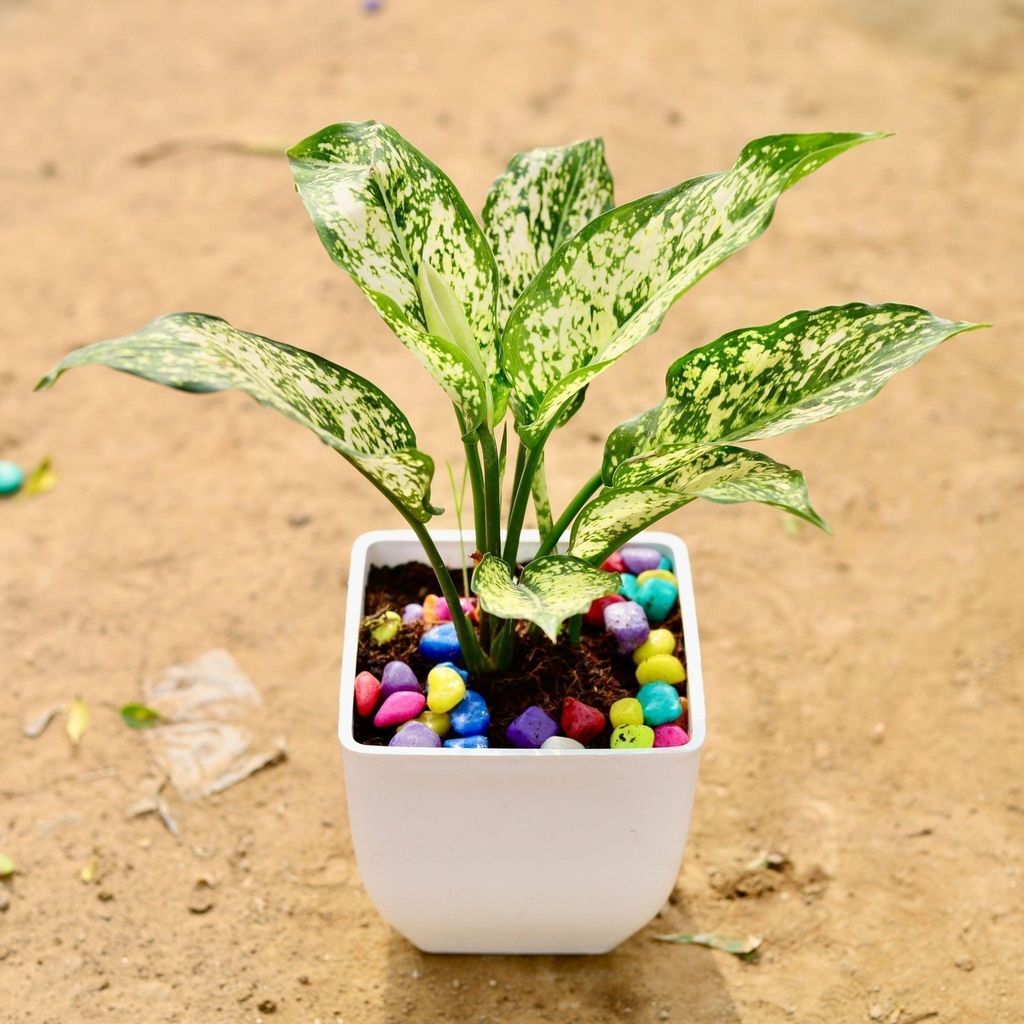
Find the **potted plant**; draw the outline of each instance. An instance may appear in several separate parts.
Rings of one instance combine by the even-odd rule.
[[[384,494],[409,526],[405,531],[364,534],[353,547],[342,674],[340,730],[354,846],[367,889],[387,919],[425,950],[472,952],[602,952],[628,937],[657,911],[678,877],[705,730],[695,609],[685,546],[669,534],[638,535],[663,516],[699,498],[721,503],[763,501],[823,528],[800,473],[742,445],[855,408],[945,339],[982,325],[942,319],[914,306],[850,304],[792,313],[771,324],[737,330],[681,356],[669,367],[663,400],[610,431],[602,461],[557,519],[549,509],[543,459],[546,442],[578,411],[590,382],[657,328],[671,304],[700,278],[766,230],[781,193],[834,157],[884,133],[773,135],[747,144],[731,168],[616,207],[600,139],[517,154],[489,191],[480,227],[449,178],[389,126],[370,122],[331,125],[288,151],[296,186],[325,246],[450,399],[464,450],[473,508],[472,557],[460,531],[432,531],[434,466],[401,410],[374,384],[324,358],[193,312],[165,315],[134,334],[75,350],[39,383],[48,388],[70,367],[98,363],[186,391],[239,389],[310,428]],[[410,572],[426,559],[441,593],[402,608],[368,606],[372,574]],[[531,496],[539,530],[523,531]],[[609,692],[634,694],[597,707]]]

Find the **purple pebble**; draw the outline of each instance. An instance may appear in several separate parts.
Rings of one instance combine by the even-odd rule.
[[[440,747],[442,743],[440,736],[422,722],[412,721],[396,732],[389,742],[389,747],[414,747],[421,748]]]
[[[650,631],[647,617],[642,607],[634,601],[625,601],[607,605],[604,610],[604,618],[606,630],[615,636],[620,653],[628,655],[646,641]]]
[[[422,604],[411,603],[404,606],[402,614],[402,622],[406,624],[422,620],[424,610]]]
[[[642,572],[650,570],[657,569],[660,565],[662,557],[660,552],[653,548],[641,546],[627,546],[621,550],[622,560],[629,572],[634,575],[638,575]]]
[[[515,746],[521,748],[538,748],[549,738],[557,733],[558,729],[557,723],[538,706],[534,705],[529,707],[508,726],[506,733],[508,740]]]
[[[386,664],[381,677],[381,688],[380,695],[383,700],[397,692],[404,691],[422,692],[420,685],[413,670],[403,662],[395,660]]]

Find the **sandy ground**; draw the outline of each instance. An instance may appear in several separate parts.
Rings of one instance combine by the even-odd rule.
[[[0,381],[0,454],[27,464],[52,454],[61,482],[50,495],[0,506],[0,847],[18,863],[0,919],[0,1017],[4,1022],[467,1021],[887,1022],[1024,1020],[1022,620],[1020,271],[1024,8],[1018,0],[750,0],[744,3],[397,2],[368,17],[352,2],[3,0],[0,4],[0,278],[4,297]],[[710,708],[710,738],[678,903],[612,955],[596,959],[432,957],[419,954],[377,917],[352,862],[334,720],[347,547],[358,532],[396,519],[346,465],[300,430],[236,395],[192,399],[98,370],[77,373],[49,395],[30,395],[33,380],[74,344],[123,332],[175,308],[216,312],[247,328],[322,351],[383,384],[409,411],[425,447],[441,459],[456,454],[449,413],[429,382],[320,248],[281,160],[242,154],[238,143],[286,144],[331,121],[374,116],[394,123],[451,172],[475,207],[512,150],[603,133],[623,200],[729,164],[746,139],[780,130],[891,128],[900,135],[844,157],[785,197],[770,233],[686,296],[657,335],[601,381],[551,457],[558,505],[593,468],[607,426],[653,403],[669,360],[728,328],[767,321],[797,308],[857,298],[907,301],[998,327],[948,344],[867,408],[769,447],[805,472],[836,537],[784,531],[780,515],[761,508],[692,507],[667,522],[688,540],[695,568]],[[259,685],[291,758],[204,804],[174,803],[184,834],[178,842],[154,819],[123,816],[149,771],[145,743],[118,720],[116,706],[139,695],[141,676],[223,644]],[[93,722],[76,755],[58,725],[33,742],[18,733],[24,715],[78,693],[93,707]],[[759,963],[651,940],[683,927],[765,937]],[[729,899],[743,865],[762,849],[785,852],[793,869],[738,884],[767,892]],[[208,913],[189,912],[197,879],[213,883]],[[100,880],[84,885],[78,873],[95,854]]]

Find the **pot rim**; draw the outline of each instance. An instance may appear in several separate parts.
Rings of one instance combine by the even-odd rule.
[[[689,702],[689,742],[682,747],[638,749],[587,748],[575,750],[556,749],[474,748],[453,751],[444,747],[426,748],[376,746],[359,743],[353,735],[354,682],[357,666],[359,624],[362,620],[365,583],[353,587],[353,581],[364,581],[372,548],[379,543],[410,542],[419,545],[415,533],[409,529],[365,531],[355,539],[351,550],[346,605],[339,705],[338,737],[346,752],[363,757],[478,757],[511,759],[545,757],[550,759],[579,757],[634,758],[638,756],[689,757],[700,754],[706,738],[705,704],[697,619],[687,546],[678,536],[666,532],[646,531],[631,539],[630,544],[646,544],[667,548],[673,561],[678,584],[687,677],[687,698]],[[456,529],[429,530],[432,539],[441,543],[458,543],[461,533]],[[527,547],[540,542],[538,530],[523,530],[520,542]]]

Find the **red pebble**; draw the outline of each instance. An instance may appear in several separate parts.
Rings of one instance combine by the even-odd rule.
[[[567,736],[585,745],[593,740],[605,728],[605,716],[598,710],[574,698],[565,698],[561,714],[561,725],[564,732]]]
[[[603,562],[600,568],[605,571],[622,573],[629,572],[623,560],[620,552],[616,551]]]
[[[376,707],[381,689],[381,683],[373,674],[367,671],[363,671],[356,676],[354,685],[355,691],[355,703],[358,714],[362,717],[369,717]]]
[[[608,605],[622,602],[626,600],[622,595],[616,594],[602,596],[594,601],[585,615],[585,620],[588,625],[602,630],[605,628],[604,617],[604,610]]]

